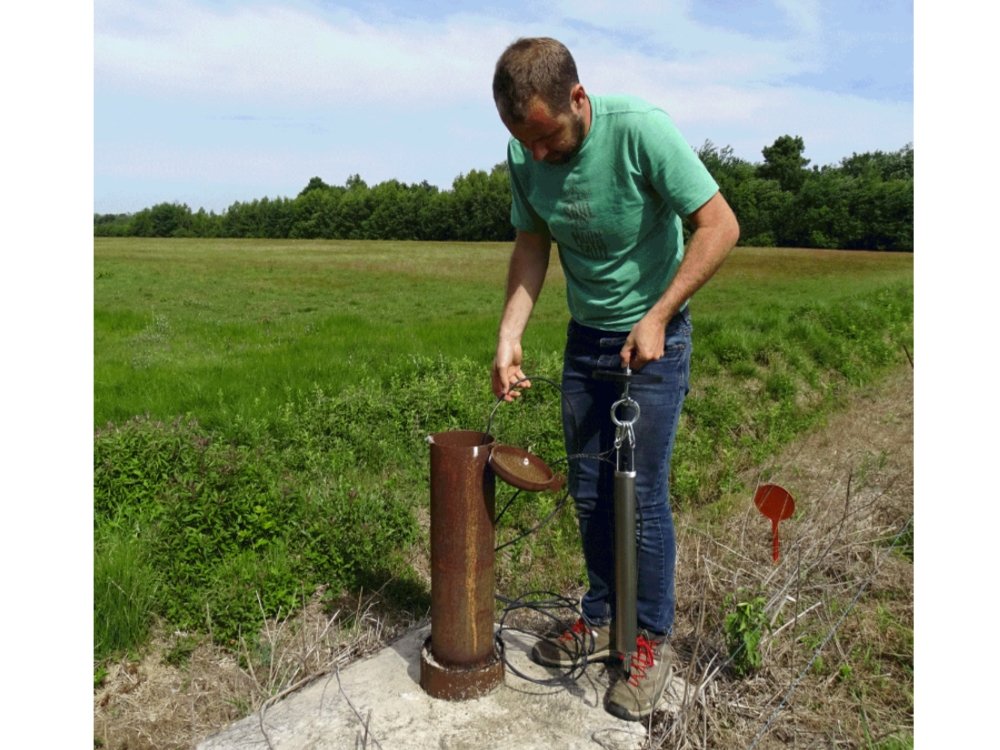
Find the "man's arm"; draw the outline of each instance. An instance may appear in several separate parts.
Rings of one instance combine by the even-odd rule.
[[[509,388],[511,384],[526,377],[521,369],[522,360],[521,339],[545,279],[550,257],[551,239],[548,234],[537,234],[518,231],[516,237],[508,271],[506,299],[499,329],[497,346],[492,373],[492,387],[495,395],[511,401],[520,395],[518,390]],[[530,387],[530,382],[526,381],[517,387]]]
[[[632,329],[620,353],[623,365],[637,370],[648,362],[662,357],[664,353],[664,335],[666,326],[685,301],[710,279],[722,264],[739,237],[739,226],[736,218],[720,191],[690,215],[694,229],[677,273],[660,298],[647,313]]]

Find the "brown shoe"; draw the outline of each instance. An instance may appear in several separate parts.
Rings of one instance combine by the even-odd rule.
[[[672,672],[672,661],[670,649],[665,638],[652,639],[643,630],[636,639],[636,650],[631,659],[629,676],[622,675],[607,691],[605,703],[606,710],[623,720],[638,721],[649,716],[658,704]]]
[[[612,660],[613,656],[610,648],[611,634],[611,625],[590,626],[580,617],[573,625],[556,637],[543,639],[534,645],[531,652],[531,659],[540,665],[558,667],[571,667],[579,663],[585,655],[588,662],[600,662]]]

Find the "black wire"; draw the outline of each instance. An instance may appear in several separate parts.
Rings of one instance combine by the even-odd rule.
[[[509,386],[508,390],[516,387],[520,384],[527,381],[536,381],[544,383],[553,387],[558,391],[561,397],[564,395],[561,386],[553,380],[545,377],[537,376],[526,376],[517,380]],[[506,402],[502,395],[496,401],[490,412],[485,431],[486,434],[491,434],[492,425],[495,414],[500,405]],[[569,407],[574,424],[576,424],[575,414],[572,413],[572,407],[570,403],[565,404]]]
[[[507,669],[517,676],[534,684],[547,686],[563,684],[567,680],[575,681],[583,675],[588,665],[587,655],[589,650],[587,640],[594,638],[588,631],[584,635],[570,629],[566,631],[571,634],[577,647],[575,653],[580,656],[574,658],[572,649],[556,641],[551,642],[563,651],[572,658],[569,667],[550,678],[537,678],[518,670],[506,657],[506,645],[503,639],[503,632],[513,632],[540,638],[537,632],[506,624],[507,618],[514,612],[524,609],[543,615],[554,622],[557,630],[564,625],[565,620],[551,611],[568,611],[576,616],[569,619],[575,620],[583,616],[576,601],[551,592],[528,592],[517,599],[509,599],[497,594],[496,599],[505,604],[495,636],[497,650]],[[542,599],[529,601],[529,597],[547,597]],[[559,667],[548,667],[553,670]]]
[[[504,604],[495,638],[496,649],[506,668],[519,677],[535,684],[544,685],[562,684],[568,679],[574,681],[584,674],[588,664],[587,655],[590,649],[586,639],[594,639],[589,630],[581,634],[569,628],[564,631],[571,634],[577,647],[575,653],[555,640],[551,642],[571,657],[570,668],[553,677],[542,679],[525,674],[511,664],[506,655],[506,647],[502,637],[503,632],[517,632],[539,638],[537,633],[506,624],[508,616],[522,608],[544,616],[555,622],[555,630],[565,626],[565,620],[552,614],[551,610],[570,611],[572,623],[582,617],[582,611],[576,601],[551,592],[529,592],[516,599],[509,599],[496,593],[495,598]],[[495,547],[495,552],[514,544],[535,533],[553,520],[569,502],[570,492],[568,486],[553,510],[532,528]],[[528,380],[544,383],[553,387],[560,393],[560,402],[567,407],[574,426],[578,424],[571,404],[565,400],[562,388],[551,379],[535,376],[527,376],[514,382],[510,388]],[[613,448],[596,454],[574,453],[553,461],[553,465],[568,464],[572,461],[587,458],[613,463],[609,457],[615,452]],[[493,522],[497,524],[523,490],[517,489],[495,517]],[[499,396],[488,417],[485,433],[492,436],[493,420],[499,405],[506,402]],[[549,597],[535,602],[528,599],[537,596]],[[579,431],[574,429],[573,434],[578,435]]]
[[[512,539],[505,542],[495,547],[495,552],[500,550],[534,534],[553,520],[566,505],[570,498],[570,493],[567,488],[560,498],[556,503],[556,507],[535,526]],[[597,460],[601,460],[612,463],[609,457],[613,450],[597,454],[578,454],[566,457],[553,462],[555,466],[582,458],[591,458]],[[521,493],[522,489],[517,489],[495,517],[495,523],[499,523],[502,517]]]
[[[496,547],[494,551],[498,551],[503,548],[519,541],[534,533],[551,520],[565,505],[569,495],[568,489],[557,503],[555,508],[542,522],[526,532],[503,544]],[[559,393],[562,401],[563,392],[560,386],[554,381],[548,378],[537,376],[526,376],[517,380],[509,386],[508,390],[514,388],[518,385],[529,380],[541,382],[554,387]],[[485,434],[492,436],[493,421],[498,408],[505,402],[504,397],[498,397],[491,410],[486,425]],[[517,489],[494,518],[494,524],[498,524],[504,515],[521,493],[521,489]],[[568,462],[568,458],[555,461],[556,465],[564,461]],[[572,416],[575,424],[575,415]]]
[[[561,497],[557,502],[554,509],[541,521],[533,527],[514,538],[496,547],[495,552],[500,550],[534,534],[546,525],[559,514],[569,501],[570,494],[568,487]],[[551,386],[559,392],[561,399],[561,404],[565,404],[569,411],[570,417],[575,427],[577,420],[571,403],[565,401],[563,391],[560,385],[553,380],[542,376],[526,376],[513,382],[508,388],[514,388],[518,385],[529,380],[543,383]],[[573,454],[551,462],[555,466],[582,458],[593,458],[597,460],[607,460],[613,450],[597,454]],[[493,421],[498,408],[505,402],[504,397],[498,397],[490,412],[486,425],[485,434],[492,436]],[[523,491],[518,488],[495,516],[494,523],[499,523],[507,511]],[[578,434],[578,430],[574,430],[573,435]]]
[[[497,552],[522,540],[535,533],[551,521],[555,516],[559,514],[568,502],[570,496],[567,490],[557,502],[555,508],[533,527],[513,538],[495,547],[494,551]],[[504,511],[522,491],[518,490],[505,507]],[[499,515],[496,520],[499,521]]]

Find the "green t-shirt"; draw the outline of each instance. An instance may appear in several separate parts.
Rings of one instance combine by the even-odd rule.
[[[590,96],[593,122],[580,150],[568,163],[559,166],[533,160],[530,151],[512,138],[507,149],[513,198],[511,220],[517,230],[543,234],[549,232],[558,245],[560,259],[567,282],[567,298],[570,315],[581,324],[611,331],[627,331],[654,305],[676,273],[684,252],[681,218],[703,206],[718,190],[717,184],[665,112],[637,98],[620,96]]]

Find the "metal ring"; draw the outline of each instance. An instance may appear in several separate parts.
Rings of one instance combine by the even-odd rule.
[[[617,400],[611,407],[611,421],[618,427],[633,425],[638,419],[640,414],[640,406],[634,399],[628,397]],[[627,421],[617,419],[616,412],[619,406],[624,404],[633,406],[635,410],[635,414],[633,418]]]

